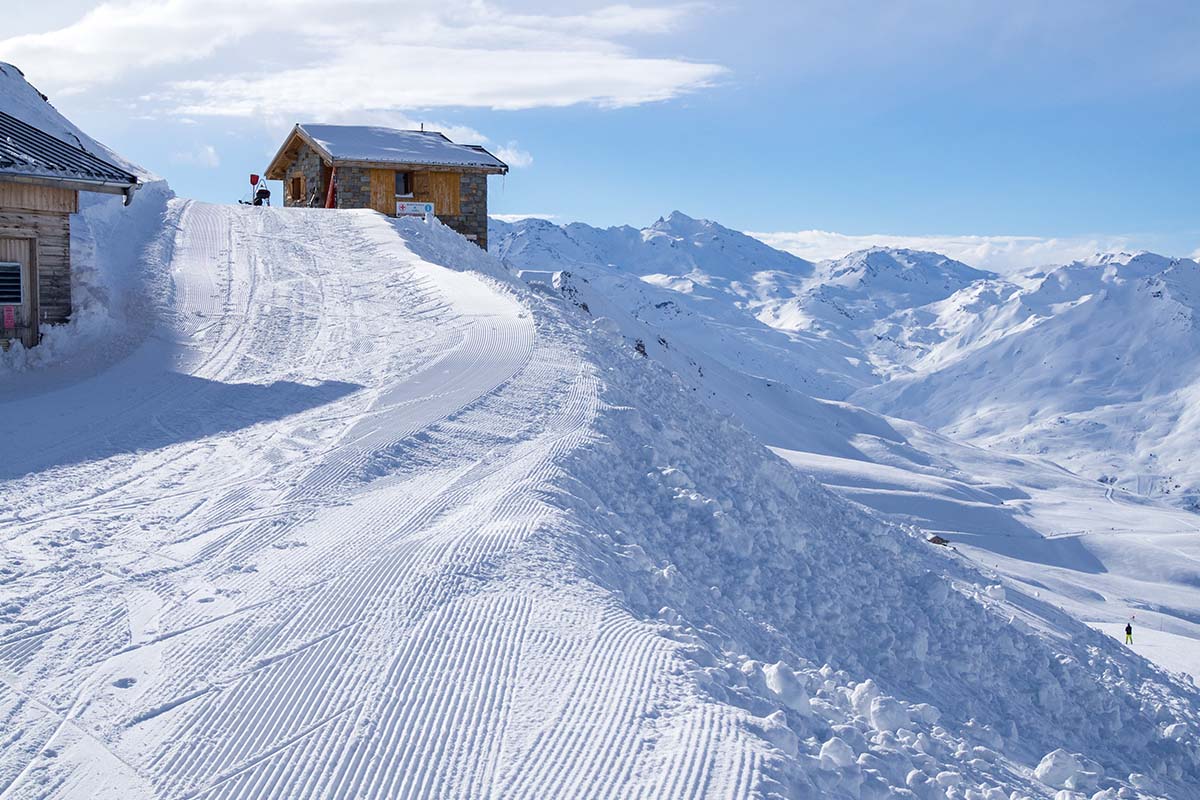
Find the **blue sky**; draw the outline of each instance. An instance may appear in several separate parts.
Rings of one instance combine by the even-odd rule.
[[[449,0],[437,5],[399,0],[187,0],[86,2],[68,0],[18,9],[0,37],[0,59],[13,62],[75,122],[129,158],[165,176],[181,195],[216,201],[236,200],[297,119],[408,125],[423,121],[460,139],[483,142],[515,165],[508,177],[491,179],[493,214],[550,214],[560,221],[644,225],[674,209],[754,232],[804,255],[821,256],[869,242],[922,243],[994,267],[1013,260],[1075,257],[1096,249],[1146,248],[1181,256],[1200,251],[1200,4],[1192,2],[894,2],[606,3]]]

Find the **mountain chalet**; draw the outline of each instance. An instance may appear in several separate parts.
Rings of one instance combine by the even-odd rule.
[[[371,126],[296,124],[264,174],[266,178],[284,182],[285,205],[330,208],[369,208],[391,216],[431,214],[481,247],[487,249],[487,176],[495,174],[506,175],[509,167],[481,146],[456,144],[440,132],[403,130]]]

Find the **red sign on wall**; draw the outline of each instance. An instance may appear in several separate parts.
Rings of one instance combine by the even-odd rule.
[[[15,306],[3,306],[3,327],[6,329],[16,329],[15,314]]]

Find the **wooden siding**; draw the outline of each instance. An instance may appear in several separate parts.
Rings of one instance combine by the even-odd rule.
[[[434,204],[436,216],[455,216],[461,214],[461,172],[436,172],[401,170],[412,172],[412,198],[407,198],[413,202],[430,202]],[[395,215],[397,197],[395,191],[396,170],[372,168],[370,172],[370,207],[384,214]]]
[[[435,207],[435,214],[439,216],[460,215],[460,172],[413,172],[413,200],[419,202],[432,202]]]
[[[388,215],[394,215],[396,210],[395,187],[395,170],[377,169],[372,168],[370,172],[370,207],[375,210]]]
[[[36,240],[34,256],[37,276],[39,320],[53,324],[65,323],[71,315],[70,257],[70,223],[68,214],[14,210],[0,206],[0,237]]]
[[[77,209],[77,200],[78,194],[75,190],[56,187],[6,182],[0,182],[0,209],[17,209],[42,212],[75,213]]]

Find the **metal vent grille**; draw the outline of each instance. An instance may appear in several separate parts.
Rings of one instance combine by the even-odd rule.
[[[21,265],[13,262],[0,262],[0,305],[21,305],[23,298],[22,275]]]

